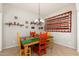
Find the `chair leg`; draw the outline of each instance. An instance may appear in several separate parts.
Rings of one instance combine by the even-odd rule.
[[[39,50],[38,53],[39,56],[41,56],[41,50]]]
[[[46,48],[44,51],[44,54],[46,54]]]
[[[21,57],[22,53],[20,50],[20,55]]]
[[[29,53],[28,51],[30,57],[31,55],[31,48],[29,46]]]
[[[31,56],[31,47],[27,48],[29,47],[25,47],[25,52],[24,52],[26,56]]]
[[[46,44],[45,42],[44,49],[44,54],[46,54]]]
[[[36,53],[37,50],[33,47],[33,51]]]
[[[20,49],[20,56],[22,56],[24,52],[25,51]]]

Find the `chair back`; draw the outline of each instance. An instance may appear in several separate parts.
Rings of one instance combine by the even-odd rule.
[[[51,33],[49,32],[46,34],[49,36],[51,36]]]
[[[33,37],[35,37],[36,33],[37,32],[30,32],[30,36]]]
[[[39,35],[40,40],[39,44],[45,44],[47,39],[47,33],[40,33],[40,37]]]
[[[21,50],[21,41],[20,36],[20,32],[17,32],[17,36],[18,46]]]

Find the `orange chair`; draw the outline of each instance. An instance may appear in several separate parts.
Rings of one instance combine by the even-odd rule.
[[[28,49],[23,47],[21,43],[20,34],[18,31],[17,36],[18,46],[20,51],[20,55],[24,55],[22,54],[27,55],[31,55],[31,48],[29,47]]]
[[[46,53],[46,45],[47,33],[42,34],[41,32],[39,37],[40,39],[39,40],[39,44],[37,44],[33,47],[34,51],[35,52],[39,55],[43,55],[42,54],[43,51],[45,55]]]

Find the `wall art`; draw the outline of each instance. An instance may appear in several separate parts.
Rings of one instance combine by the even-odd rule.
[[[35,29],[35,27],[31,27],[31,29]]]
[[[28,21],[25,21],[26,24],[28,24]]]

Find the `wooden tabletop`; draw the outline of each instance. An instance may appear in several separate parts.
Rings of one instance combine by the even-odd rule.
[[[31,45],[38,44],[40,42],[38,41],[34,42],[32,42],[28,44],[23,45],[24,47],[29,46],[33,46]]]
[[[33,46],[31,45],[38,44],[40,42],[38,41],[34,42],[32,42],[28,44],[23,45],[24,47],[29,46]],[[51,39],[47,39],[47,41],[49,40]]]
[[[40,42],[38,41],[34,42],[32,42],[28,44],[25,44],[23,45],[24,47],[29,46],[36,44],[38,44]],[[34,38],[32,37],[25,37],[28,39]],[[53,36],[48,37],[51,38],[53,38]],[[51,39],[47,39],[47,41],[49,40]]]

